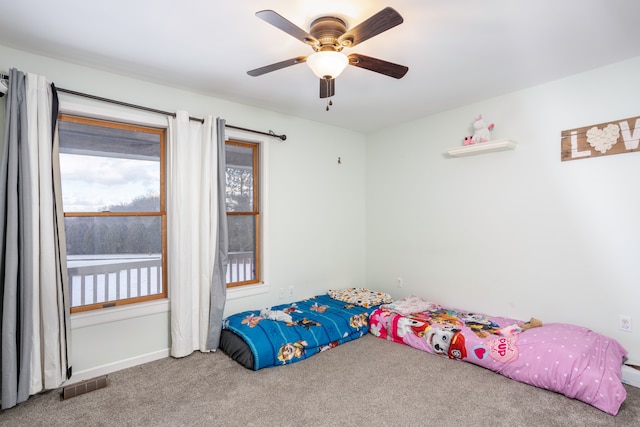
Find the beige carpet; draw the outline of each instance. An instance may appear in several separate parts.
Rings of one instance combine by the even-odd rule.
[[[110,374],[108,387],[63,401],[59,391],[44,393],[0,415],[0,425],[16,426],[331,426],[640,426],[640,389],[626,385],[628,396],[618,415],[614,417],[579,401],[513,381],[477,366],[453,361],[368,335],[296,364],[253,372],[244,368],[220,352],[206,354],[196,353],[183,359],[166,359]]]

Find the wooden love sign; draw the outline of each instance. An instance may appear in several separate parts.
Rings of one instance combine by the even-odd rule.
[[[567,130],[561,132],[561,161],[575,160],[579,159],[640,151],[639,143],[640,141],[640,117],[634,117],[632,118]]]

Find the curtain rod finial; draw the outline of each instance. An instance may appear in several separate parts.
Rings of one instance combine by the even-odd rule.
[[[275,137],[281,139],[283,141],[285,141],[287,137],[283,134],[284,135],[277,135],[273,130],[269,130],[268,132],[269,136]]]

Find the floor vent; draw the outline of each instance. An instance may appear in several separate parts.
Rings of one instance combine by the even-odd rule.
[[[61,394],[61,400],[67,399],[99,389],[104,388],[108,385],[107,375],[102,376],[80,382],[75,384],[64,387]]]

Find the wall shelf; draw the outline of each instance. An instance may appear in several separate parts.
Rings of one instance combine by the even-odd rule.
[[[473,155],[484,153],[516,149],[517,142],[507,139],[501,139],[492,141],[470,145],[451,148],[447,151],[449,155],[455,157]]]

